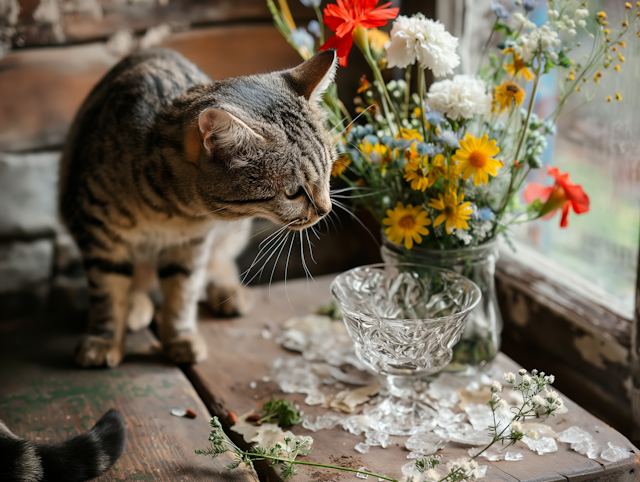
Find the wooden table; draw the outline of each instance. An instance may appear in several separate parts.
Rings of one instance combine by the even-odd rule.
[[[275,382],[263,382],[262,378],[270,375],[271,362],[278,357],[299,356],[282,348],[271,339],[265,339],[261,334],[265,328],[277,334],[283,321],[295,315],[306,315],[312,307],[330,301],[329,286],[332,276],[307,283],[305,279],[276,284],[255,289],[256,305],[251,315],[239,319],[223,321],[202,316],[200,327],[209,344],[209,357],[205,362],[187,369],[187,374],[212,413],[218,415],[229,427],[228,416],[230,411],[240,414],[259,409],[272,394],[283,396]],[[595,441],[601,445],[611,442],[634,451],[635,455],[619,462],[609,462],[592,460],[571,450],[567,444],[558,443],[559,451],[539,456],[520,442],[514,447],[525,455],[520,462],[489,462],[479,458],[479,464],[488,466],[485,481],[533,482],[606,480],[604,481],[640,481],[640,454],[626,438],[564,397],[568,413],[549,419],[547,423],[557,432],[578,425],[594,435]],[[297,425],[292,431],[297,434],[310,435],[314,438],[313,451],[305,460],[359,468],[365,466],[373,472],[396,478],[401,478],[401,466],[407,463],[407,449],[402,445],[395,445],[384,448],[372,446],[368,454],[359,454],[353,447],[364,440],[364,436],[357,437],[340,428],[312,433]],[[352,473],[300,466],[297,480],[334,482],[360,480]],[[307,406],[303,403],[304,395],[286,394],[286,398],[299,404],[303,411],[310,414],[326,413],[328,409]],[[469,447],[449,442],[445,449],[439,452],[446,457],[465,456]],[[520,367],[501,353],[495,362],[501,370],[516,372]],[[273,473],[266,471],[261,478],[275,481]],[[231,431],[230,435],[238,444],[242,439]]]
[[[259,482],[254,471],[242,468],[229,472],[222,467],[233,459],[227,454],[214,461],[194,455],[193,448],[204,448],[207,444],[210,414],[181,370],[155,353],[156,340],[149,330],[128,337],[128,356],[122,365],[114,369],[80,369],[73,362],[73,351],[80,327],[66,331],[67,326],[50,320],[22,320],[0,325],[0,417],[13,432],[32,440],[49,443],[65,440],[91,428],[99,417],[110,408],[118,408],[123,414],[127,425],[128,441],[124,454],[105,475],[95,480],[102,481],[197,481],[206,480],[242,482]],[[196,411],[197,419],[177,418],[169,413],[174,406]]]

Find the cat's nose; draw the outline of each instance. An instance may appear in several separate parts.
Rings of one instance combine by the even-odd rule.
[[[319,206],[317,206],[316,212],[318,216],[322,217],[327,215],[331,212],[332,208],[332,205],[330,204],[329,203],[328,207],[324,207],[322,208]]]

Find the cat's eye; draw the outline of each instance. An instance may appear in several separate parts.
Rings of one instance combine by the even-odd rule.
[[[294,199],[298,197],[303,193],[303,189],[301,185],[295,185],[288,187],[285,191],[285,193],[286,197],[290,199]]]

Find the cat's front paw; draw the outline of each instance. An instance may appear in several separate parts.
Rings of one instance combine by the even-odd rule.
[[[207,300],[209,306],[215,315],[222,316],[242,316],[248,314],[251,310],[253,306],[253,294],[249,288],[244,286],[235,287],[223,286],[212,284],[207,288]]]
[[[206,360],[208,351],[205,340],[197,333],[183,334],[164,343],[163,346],[165,352],[175,363],[197,363]]]
[[[108,367],[114,367],[118,366],[124,357],[124,347],[113,339],[109,339],[96,336],[87,335],[79,342],[76,348],[76,362],[83,367],[101,367],[106,365]]]

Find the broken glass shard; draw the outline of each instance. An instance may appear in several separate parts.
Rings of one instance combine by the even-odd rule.
[[[357,452],[364,454],[368,453],[370,449],[370,447],[368,444],[364,443],[360,442],[362,443],[359,443],[354,447]]]
[[[558,449],[555,439],[548,437],[543,437],[535,440],[525,436],[521,439],[531,450],[537,452],[539,456],[547,453],[556,452]]]
[[[608,447],[603,450],[600,457],[607,461],[614,462],[628,458],[631,454],[631,451],[622,447],[616,446],[609,442],[607,443]]]
[[[430,455],[443,448],[444,448],[445,444],[441,437],[433,433],[420,433],[410,437],[406,440],[405,445],[408,450],[425,455]]]
[[[592,435],[581,428],[576,426],[573,426],[559,433],[558,434],[558,441],[566,443],[579,443],[585,441],[589,441],[593,439]]]
[[[356,473],[356,476],[363,479],[367,479],[368,478],[368,474],[358,473]],[[366,467],[361,467],[357,470],[361,471],[365,471],[367,472],[370,470]]]
[[[519,452],[506,452],[505,455],[505,461],[519,461],[523,460],[523,454]]]
[[[578,453],[586,456],[591,459],[596,459],[598,455],[598,448],[593,440],[583,440],[583,441],[571,444],[571,448]]]
[[[483,478],[487,475],[486,474],[488,467],[487,465],[482,465],[484,466],[478,466],[477,471],[477,477],[478,479]]]
[[[416,467],[415,462],[411,461],[413,462],[409,462],[402,466],[401,470],[403,475],[410,476],[418,477],[419,478],[421,474],[420,473]]]

